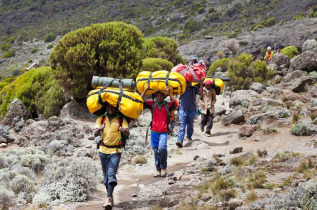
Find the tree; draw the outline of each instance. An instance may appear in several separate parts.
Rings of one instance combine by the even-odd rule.
[[[144,40],[142,32],[134,26],[121,22],[108,22],[110,23],[96,24],[68,33],[58,43],[51,54],[50,61],[54,74],[66,91],[70,92],[76,101],[80,101],[84,100],[86,95],[91,88],[90,83],[93,75],[115,77],[136,77],[141,65],[141,61],[142,45]]]
[[[178,46],[175,40],[165,37],[155,37],[153,38],[147,38],[144,40],[143,47],[143,57],[146,58],[160,58],[165,59],[171,62],[176,65],[176,61],[178,56],[178,49],[177,51]]]
[[[165,70],[170,71],[173,67],[173,63],[170,62],[170,61],[159,58],[146,58],[142,60],[142,70],[145,71],[150,71]]]

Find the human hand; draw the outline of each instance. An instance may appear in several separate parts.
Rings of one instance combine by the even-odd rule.
[[[166,91],[168,94],[169,96],[171,94],[170,89],[169,87],[166,87]]]
[[[145,86],[145,90],[146,92],[149,88],[149,84],[147,84],[146,88]]]
[[[103,130],[105,128],[105,124],[104,124],[100,125],[101,126],[97,129],[99,130]]]

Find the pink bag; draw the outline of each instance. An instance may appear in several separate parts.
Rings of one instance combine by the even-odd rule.
[[[206,73],[204,68],[201,64],[197,63],[198,64],[190,65],[178,64],[177,66],[173,67],[171,71],[174,72],[176,72],[180,74],[184,77],[186,81],[191,82],[199,82],[205,78],[206,77]]]

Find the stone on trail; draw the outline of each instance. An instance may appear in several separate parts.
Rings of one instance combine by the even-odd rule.
[[[305,76],[297,79],[295,81],[290,87],[291,90],[296,93],[299,93],[308,91],[317,81],[317,77],[309,76]],[[317,57],[317,54],[316,55]]]
[[[2,123],[11,127],[12,128],[14,127],[16,123],[20,121],[22,119],[27,120],[32,118],[32,116],[30,112],[25,106],[19,99],[15,98],[10,104],[9,109],[7,113],[4,117]]]
[[[266,88],[263,84],[259,83],[254,83],[250,86],[250,90],[253,90],[257,92],[258,93],[262,93],[265,89],[266,91]]]
[[[306,51],[295,57],[291,59],[290,69],[291,71],[298,70],[302,70],[308,72],[317,71],[317,52],[312,51],[308,50],[310,51]]]
[[[239,136],[242,137],[248,137],[252,136],[255,131],[257,130],[257,126],[255,125],[244,125],[240,128],[239,132]]]
[[[222,124],[226,126],[232,124],[239,124],[245,121],[245,119],[243,113],[240,111],[232,110],[230,113],[222,118]]]
[[[230,150],[230,154],[234,154],[241,153],[243,151],[243,147],[236,147],[238,148],[234,148],[231,152]]]

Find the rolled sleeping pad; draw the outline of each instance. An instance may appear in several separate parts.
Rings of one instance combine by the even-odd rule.
[[[97,87],[104,86],[108,86],[108,84],[111,83],[109,86],[110,87],[119,88],[119,82],[121,79],[122,85],[122,87],[125,89],[131,90],[135,90],[136,86],[136,82],[132,79],[122,79],[118,78],[116,79],[109,77],[105,77],[93,76],[91,84],[91,85],[95,90]]]
[[[142,93],[147,85],[149,85],[149,88],[145,95],[150,95],[158,91],[160,91],[166,94],[167,94],[166,89],[167,85],[168,86],[174,95],[181,95],[185,92],[186,88],[186,81],[184,77],[180,74],[176,72],[169,72],[164,70],[161,70],[153,72],[147,71],[141,71],[136,79],[137,83],[137,88],[140,93]]]
[[[217,78],[222,80],[223,81],[230,81],[231,80],[230,77],[218,76],[214,77],[216,76],[207,76],[207,78]]]

